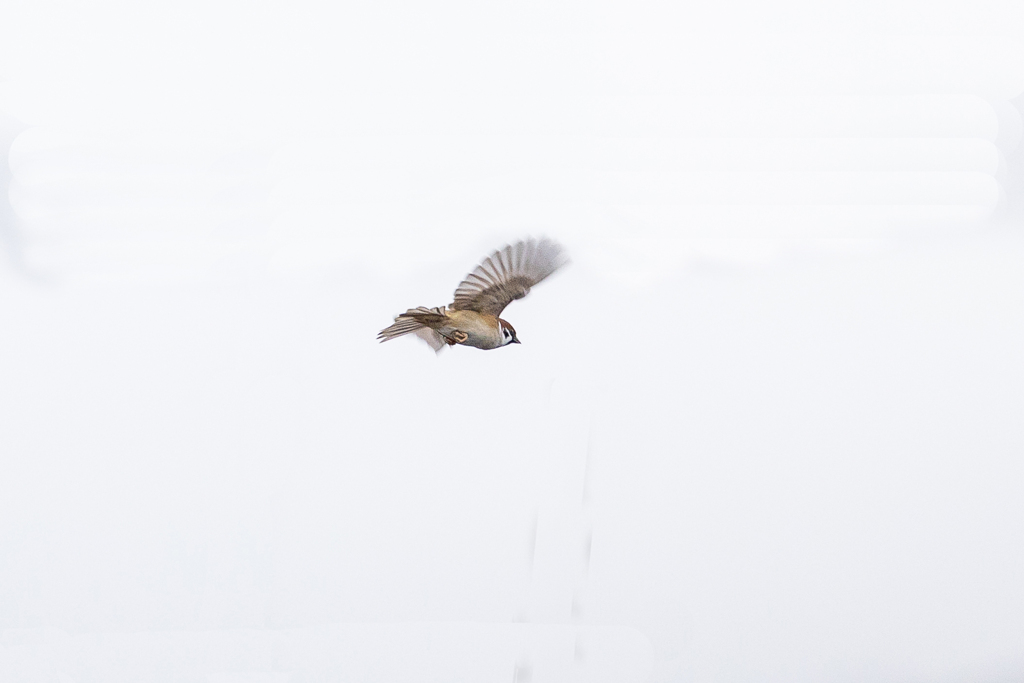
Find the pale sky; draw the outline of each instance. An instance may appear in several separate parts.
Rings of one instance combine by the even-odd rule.
[[[337,4],[169,3],[7,3],[0,15],[0,285],[0,680],[19,681],[194,681],[222,683],[333,681],[1006,681],[1024,676],[1024,354],[1024,6],[1004,2],[736,3],[684,8],[674,3]],[[532,234],[564,243],[572,262],[504,312],[524,344],[487,352],[458,347],[437,355],[413,337],[378,345],[374,335],[406,307],[446,305],[460,279],[494,249]]]

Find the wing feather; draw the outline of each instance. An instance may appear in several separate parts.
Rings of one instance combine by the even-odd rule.
[[[496,316],[512,301],[526,296],[532,287],[550,275],[567,261],[566,254],[560,245],[548,239],[529,239],[505,247],[486,258],[470,273],[456,289],[453,304],[449,307],[455,310],[471,310]]]

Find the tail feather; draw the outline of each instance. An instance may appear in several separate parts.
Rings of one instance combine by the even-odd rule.
[[[394,323],[380,332],[377,337],[381,343],[410,333],[414,333],[429,344],[435,351],[439,351],[445,344],[443,337],[429,326],[431,322],[435,324],[443,322],[446,317],[445,308],[441,307],[430,308],[422,307],[417,307],[397,316]]]
[[[435,330],[426,327],[422,327],[414,332],[415,335],[424,341],[438,354],[449,344],[442,335]]]

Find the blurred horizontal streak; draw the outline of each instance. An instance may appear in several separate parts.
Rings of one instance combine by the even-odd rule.
[[[676,237],[704,235],[715,229],[731,236],[857,237],[933,223],[933,227],[959,227],[985,220],[998,202],[998,150],[985,138],[688,138],[468,136],[312,138],[278,148],[240,147],[226,142],[140,148],[118,139],[79,139],[71,131],[37,128],[22,133],[13,147],[11,201],[33,242],[27,257],[35,264],[116,279],[159,270],[169,277],[179,267],[185,277],[222,272],[294,272],[377,255],[379,267],[401,270],[403,265],[447,258],[452,244],[477,240],[482,226],[498,220],[543,232],[556,222],[566,234],[644,235],[667,229]]]
[[[948,138],[909,137],[905,138],[831,138],[827,137],[789,138],[607,138],[599,148],[617,168],[624,170],[642,169],[655,166],[669,172],[719,172],[740,169],[749,172],[805,171],[838,172],[979,172],[994,175],[999,165],[999,150],[992,141],[978,137]]]
[[[604,226],[604,235],[610,238],[625,238],[636,237],[659,240],[668,245],[677,240],[754,238],[779,240],[796,239],[807,241],[836,238],[857,239],[891,238],[899,235],[944,234],[976,228],[990,215],[993,206],[986,204],[855,205],[838,203],[811,205],[719,205],[615,204],[609,208],[615,220]]]
[[[681,174],[649,173],[612,176],[604,188],[604,198],[612,203],[775,205],[978,205],[993,208],[998,198],[999,186],[991,175],[977,172],[865,173],[831,172],[777,172],[773,173],[714,172]]]
[[[995,175],[999,165],[999,152],[991,142],[978,138],[849,138],[602,138],[585,139],[472,138],[407,141],[399,151],[394,149],[398,139],[370,139],[326,146],[291,161],[274,195],[277,202],[333,205],[401,201],[407,204],[477,199],[480,193],[571,201],[581,199],[580,193],[597,192],[581,198],[597,202],[618,190],[619,180],[637,178],[646,183],[652,173],[672,184],[676,178],[696,177],[700,182],[720,184],[722,178],[751,176],[760,187],[759,174],[799,177],[801,173],[828,178],[846,178],[845,185],[854,188],[875,178],[887,186],[895,179],[919,177],[940,182],[951,174],[977,173]]]
[[[758,96],[732,91],[718,96],[669,95],[662,93],[642,94],[625,101],[608,101],[593,112],[594,132],[609,135],[705,137],[926,137],[977,137],[994,141],[998,128],[996,112],[986,100],[971,94],[873,95],[826,95]]]
[[[383,136],[314,138],[290,145],[279,151],[280,171],[288,179],[276,191],[281,198],[297,195],[339,200],[350,185],[372,187],[373,181],[420,185],[440,181],[478,181],[482,178],[506,179],[539,170],[608,168],[617,172],[635,172],[653,168],[668,172],[761,171],[931,172],[938,171],[975,171],[994,174],[998,167],[1000,150],[993,141],[980,137],[782,137],[632,136],[433,135],[429,136]]]

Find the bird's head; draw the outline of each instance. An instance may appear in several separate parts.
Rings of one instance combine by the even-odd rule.
[[[505,320],[499,318],[498,320],[501,334],[501,345],[503,346],[514,343],[521,343],[517,338],[515,329]]]

